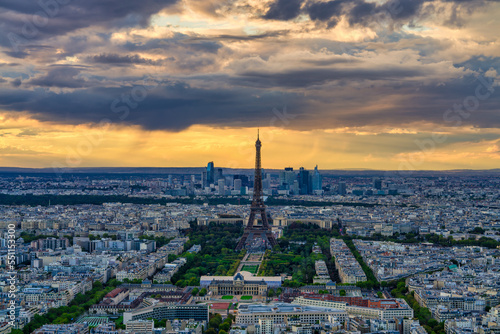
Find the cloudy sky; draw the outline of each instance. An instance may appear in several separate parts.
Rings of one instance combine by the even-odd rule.
[[[39,167],[133,166],[201,166],[212,160],[222,167],[253,167],[255,135],[259,127],[263,144],[263,165],[267,168],[299,167],[327,169],[361,168],[384,169],[484,169],[500,167],[500,18],[500,2],[481,0],[81,0],[2,0],[0,4],[0,166]]]

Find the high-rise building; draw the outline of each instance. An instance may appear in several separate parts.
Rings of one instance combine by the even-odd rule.
[[[312,192],[311,180],[309,171],[305,170],[302,166],[299,171],[298,177],[299,187],[299,193],[304,195],[307,194],[311,194]]]
[[[237,191],[241,192],[242,188],[242,180],[240,179],[234,179],[233,183],[233,187],[235,191]]]
[[[223,170],[222,168],[218,168],[215,170],[214,179],[214,183],[219,181],[217,180],[219,180],[224,178],[223,174]]]
[[[298,180],[294,180],[291,190],[292,190],[293,194],[299,194],[300,189]]]
[[[346,183],[344,182],[339,182],[338,187],[338,194],[341,195],[346,195]]]
[[[201,173],[201,184],[204,189],[207,185],[207,174],[206,170]]]
[[[225,195],[225,181],[222,177],[221,179],[219,179],[217,183],[218,183],[218,194],[221,195]]]
[[[379,178],[373,178],[373,188],[378,189],[376,190],[381,190],[382,188],[382,180]]]
[[[247,187],[250,186],[249,177],[246,175],[241,174],[237,174],[233,176],[234,180],[238,180],[237,179],[241,180],[241,184],[243,187]]]
[[[294,172],[292,167],[287,167],[282,171],[280,171],[279,176],[279,188],[283,190],[288,190],[293,191],[293,187],[294,181],[296,181],[297,180],[296,173]]]
[[[215,169],[214,164],[213,162],[209,162],[206,169],[206,186],[208,186],[215,183]]]
[[[264,173],[264,171],[261,173],[265,176],[262,181],[262,188],[265,190],[269,190],[271,186],[271,174],[269,173]]]
[[[319,172],[318,170],[318,166],[316,164],[312,177],[312,189],[313,193],[316,191],[321,191],[322,189],[322,177]]]

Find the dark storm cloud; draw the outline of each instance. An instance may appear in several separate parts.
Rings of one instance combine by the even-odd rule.
[[[392,67],[390,68],[358,69],[328,68],[296,69],[277,72],[257,71],[248,71],[240,73],[238,78],[233,80],[234,83],[246,84],[251,86],[301,88],[316,85],[320,85],[331,81],[340,80],[389,80],[415,77],[423,74],[420,70],[408,68],[398,68]]]
[[[223,45],[217,41],[203,40],[196,39],[181,33],[175,33],[172,38],[159,38],[149,39],[144,42],[126,42],[122,47],[129,52],[146,51],[156,51],[164,52],[164,51],[178,48],[188,52],[194,52],[211,53],[216,54]]]
[[[23,59],[27,57],[29,54],[27,52],[21,51],[4,51],[4,55],[5,54],[13,58]]]
[[[463,24],[463,15],[472,13],[476,8],[484,6],[488,1],[482,0],[390,0],[382,4],[379,4],[365,0],[341,0],[319,1],[295,0],[291,1],[283,0],[276,0],[269,8],[267,13],[262,17],[272,20],[290,20],[295,18],[302,13],[307,14],[312,21],[327,22],[329,27],[334,27],[342,17],[345,17],[351,26],[359,25],[366,26],[379,22],[388,21],[399,22],[413,24],[413,20],[428,15],[437,13],[433,5],[423,12],[423,7],[425,3],[434,4],[441,2],[453,3],[453,5],[450,12],[445,20],[445,24],[459,26]],[[443,12],[439,12],[440,15],[443,16]]]
[[[19,46],[22,47],[16,50],[10,49],[8,49],[12,51],[4,51],[4,54],[14,58],[23,59],[27,57],[31,54],[36,53],[40,51],[52,50],[56,50],[53,46],[45,45],[23,44],[25,45]]]
[[[463,67],[475,71],[479,71],[483,72],[488,70],[491,68],[495,69],[500,74],[500,57],[493,57],[475,56],[465,61],[454,65],[458,68]]]
[[[320,89],[310,89],[307,94],[290,92],[274,86],[284,86],[293,88],[322,83],[333,75],[320,76],[319,70],[306,73],[288,73],[273,79],[271,75],[265,76],[260,73],[246,73],[246,77],[229,79],[223,77],[215,78],[209,75],[204,77],[215,88],[196,88],[184,82],[163,81],[157,86],[92,87],[59,92],[38,88],[31,90],[15,89],[4,89],[0,91],[0,110],[28,112],[36,119],[69,124],[98,123],[105,118],[122,125],[137,125],[149,130],[160,130],[179,131],[196,124],[222,126],[247,126],[268,125],[273,116],[272,107],[288,106],[296,121],[288,127],[298,129],[316,129],[347,126],[361,126],[372,125],[399,126],[422,121],[445,126],[454,126],[454,123],[447,123],[443,117],[446,110],[474,95],[480,82],[471,76],[449,81],[442,85],[430,84],[424,85],[419,81],[386,80],[376,85],[365,84],[359,87],[341,83]],[[475,110],[470,112],[470,116],[462,119],[463,124],[483,128],[499,127],[498,108],[500,104],[500,95],[492,94]],[[61,77],[52,74],[52,81],[44,77],[53,87],[56,80],[61,87],[78,86],[77,69],[66,69]],[[386,78],[407,76],[415,74],[411,69],[407,72],[401,70],[393,73],[387,71]],[[135,101],[131,97],[134,90],[143,90],[147,96]],[[216,88],[219,82],[227,83],[232,83],[231,88]],[[367,72],[363,75],[378,78],[377,73]],[[355,77],[353,73],[345,73],[345,76]],[[204,79],[200,75],[196,81]],[[124,120],[119,118],[125,114]]]
[[[300,14],[302,2],[302,0],[277,0],[271,5],[267,12],[263,17],[267,19],[278,20],[282,20],[284,21],[296,18]]]
[[[137,55],[126,55],[122,56],[117,54],[102,54],[88,57],[88,60],[93,63],[108,64],[118,66],[126,66],[136,64],[158,65],[161,64],[161,61],[156,61],[149,59],[144,58]]]
[[[493,92],[475,106],[467,102],[475,99],[476,92],[479,86],[481,95],[488,92],[482,81],[471,75],[459,79],[450,80],[446,84],[438,85],[434,84],[424,85],[409,82],[382,86],[376,86],[360,91],[352,90],[348,93],[342,93],[343,102],[338,105],[344,111],[332,116],[338,124],[346,124],[350,126],[380,125],[384,126],[389,125],[398,126],[415,122],[427,122],[435,125],[438,132],[440,127],[469,126],[480,128],[499,128],[500,120],[498,116],[498,105],[500,105],[500,96],[495,88]],[[332,110],[336,107],[334,91],[331,96],[322,97],[322,103],[331,105]],[[399,97],[404,97],[400,102],[393,105],[385,105],[391,95],[396,93]],[[375,106],[380,104],[381,108],[374,108],[368,112],[356,111],[361,110],[369,104]],[[490,79],[484,79],[491,83]]]
[[[67,124],[98,123],[104,118],[120,124],[139,125],[146,129],[159,129],[175,131],[180,131],[194,124],[220,125],[224,124],[241,125],[267,125],[274,116],[271,108],[282,105],[287,101],[300,107],[299,95],[291,93],[269,92],[245,89],[200,89],[191,87],[184,83],[167,83],[155,88],[151,87],[147,88],[147,98],[140,102],[133,108],[122,102],[112,105],[113,101],[131,93],[133,87],[109,88],[94,88],[84,89],[68,92],[56,93],[42,89],[28,90],[0,90],[0,108],[12,111],[28,111],[36,118],[43,121],[54,121]],[[130,112],[123,121],[118,117],[123,115],[120,108],[127,108]]]
[[[377,7],[374,3],[367,3],[363,1],[356,1],[356,4],[352,8],[348,14],[348,20],[350,25],[360,24],[367,25],[373,18],[373,16]]]
[[[21,79],[19,78],[17,78],[13,80],[9,83],[14,87],[19,87],[22,83]]]
[[[334,27],[338,23],[338,19],[342,14],[342,7],[345,1],[343,0],[332,0],[325,2],[313,2],[308,5],[305,9],[311,20],[318,21],[328,21],[328,27]]]
[[[105,1],[99,0],[71,1],[49,0],[34,1],[24,0],[5,0],[0,2],[0,26],[2,30],[0,37],[0,45],[14,48],[12,55],[20,57],[23,47],[33,41],[66,34],[79,29],[94,26],[99,26],[111,28],[140,25],[145,26],[152,15],[177,2],[177,0],[109,0]]]
[[[89,82],[83,78],[77,77],[80,73],[82,69],[68,66],[64,66],[62,67],[56,67],[52,68],[43,76],[31,79],[26,83],[36,86],[49,87],[72,88],[80,88],[89,86]]]
[[[250,41],[271,38],[286,36],[289,32],[288,30],[281,30],[279,31],[273,31],[260,34],[252,35],[230,35],[226,34],[214,36],[206,37],[192,37],[188,40],[194,41],[205,40],[213,40],[242,41]]]
[[[328,66],[338,64],[348,63],[349,64],[357,63],[361,63],[361,60],[357,59],[339,58],[335,58],[331,59],[310,59],[302,60],[301,62],[305,64],[308,64],[318,66]]]

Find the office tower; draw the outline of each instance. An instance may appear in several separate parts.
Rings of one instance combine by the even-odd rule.
[[[206,171],[207,176],[206,177],[206,186],[210,186],[210,184],[215,184],[215,169],[214,164],[213,162],[209,162],[207,166]]]
[[[218,194],[221,195],[225,195],[225,180],[222,178],[218,180]]]
[[[322,190],[322,177],[319,172],[318,170],[318,166],[316,164],[312,177],[312,190],[314,194],[314,191]]]
[[[282,186],[285,184],[286,184],[285,179],[285,172],[284,170],[279,172],[278,181],[279,181],[279,185]]]
[[[287,168],[285,168],[285,181],[288,186],[293,186],[294,182],[297,179],[296,174],[291,166]]]
[[[373,188],[378,189],[376,190],[381,190],[382,188],[382,180],[379,178],[373,178]]]
[[[271,186],[270,179],[267,179],[267,178],[263,180],[262,183],[262,188],[265,190],[269,190]]]
[[[299,193],[303,195],[312,193],[311,181],[309,171],[305,170],[302,166],[299,171],[298,177],[299,189]]]
[[[207,185],[207,172],[205,171],[204,170],[201,174],[201,180],[202,188],[205,188]]]
[[[264,243],[264,248],[271,248],[278,245],[278,244],[272,233],[265,207],[263,200],[261,161],[261,142],[258,136],[255,146],[256,146],[256,152],[255,171],[254,184],[253,197],[249,219],[243,235],[239,241],[236,250],[240,250],[246,248],[250,251],[253,247],[255,242],[259,243],[258,239]],[[261,226],[253,225],[257,214],[261,215],[262,224]]]
[[[264,173],[264,171],[262,171],[262,175],[264,176],[262,182],[262,188],[265,190],[269,190],[271,187],[271,174],[269,173]]]
[[[233,189],[240,192],[241,194],[242,186],[242,180],[240,179],[234,179],[233,184]]]
[[[341,195],[346,195],[346,183],[344,182],[339,182],[338,187],[338,194]]]
[[[293,191],[293,185],[297,178],[295,172],[294,172],[292,167],[287,167],[282,171],[280,171],[279,176],[279,189]]]
[[[223,169],[221,168],[217,168],[215,171],[214,180],[214,184],[216,181],[217,183],[219,179],[223,179],[224,178],[223,173]]]
[[[234,180],[238,180],[237,179],[241,180],[241,185],[244,187],[246,187],[250,186],[249,177],[246,175],[240,174],[234,175]]]

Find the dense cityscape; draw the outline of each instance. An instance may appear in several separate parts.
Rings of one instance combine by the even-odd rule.
[[[0,209],[2,284],[1,333],[108,333],[255,334],[298,333],[302,334],[331,333],[437,334],[496,333],[500,328],[500,203],[498,172],[424,172],[414,175],[367,172],[308,171],[303,168],[266,171],[261,168],[261,142],[257,138],[255,171],[215,168],[213,161],[193,175],[181,169],[168,175],[86,173],[68,175],[4,172],[0,177],[2,204]]]
[[[0,334],[500,334],[500,23],[500,0],[0,0]]]

